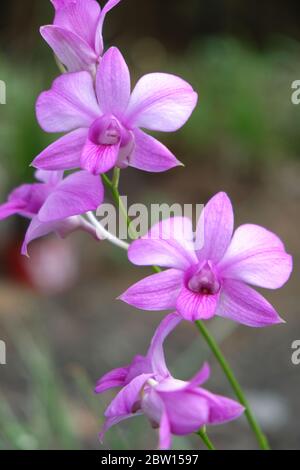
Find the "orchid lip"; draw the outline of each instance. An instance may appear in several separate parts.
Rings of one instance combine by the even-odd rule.
[[[187,278],[187,288],[191,291],[197,294],[208,295],[214,295],[218,293],[220,289],[221,285],[220,281],[217,276],[215,271],[212,266],[212,264],[208,261],[193,269],[189,274]]]

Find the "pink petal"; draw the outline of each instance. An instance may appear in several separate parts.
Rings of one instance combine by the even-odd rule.
[[[148,357],[142,356],[140,355],[136,355],[133,359],[131,363],[128,368],[128,373],[126,379],[126,385],[130,382],[136,377],[142,374],[146,374],[151,373],[152,375],[152,369],[150,361],[149,361]]]
[[[96,210],[103,200],[104,192],[103,186],[100,178],[96,177],[85,171],[81,171],[72,174],[63,180],[48,197],[45,203],[39,212],[39,219],[43,222],[50,222],[61,220],[76,215],[87,213],[85,212]]]
[[[205,206],[202,212],[198,223],[197,230],[196,239],[201,240],[200,230],[204,232],[204,246],[198,253],[198,258],[201,260],[210,260],[216,263],[222,258],[230,242],[232,236],[234,220],[231,202],[226,193],[220,192],[210,199],[210,200]]]
[[[207,401],[198,394],[198,393],[188,389],[175,391],[157,392],[162,400],[163,400],[170,425],[171,433],[178,435],[186,435],[197,431],[204,425],[208,423],[209,415],[209,407]]]
[[[242,415],[245,409],[241,404],[234,400],[218,395],[209,392],[203,389],[200,389],[198,394],[207,399],[209,404],[209,417],[208,424],[212,424],[212,425],[225,423],[233,420],[237,418]]]
[[[102,10],[101,13],[97,27],[96,36],[95,48],[98,54],[101,56],[103,52],[104,47],[103,42],[103,26],[105,18],[107,13],[118,4],[122,0],[108,0],[106,4]]]
[[[220,265],[220,270],[225,278],[232,278],[250,283],[250,284],[273,289],[278,288],[287,282],[292,270],[292,257],[286,253],[283,243],[276,235],[260,226],[247,224],[239,227],[235,232],[229,247]]]
[[[153,137],[148,135],[139,129],[134,129],[135,143],[134,149],[129,159],[129,164],[131,167],[150,172],[162,172],[170,169],[174,167],[182,165],[180,161],[161,143]]]
[[[152,365],[152,369],[154,373],[162,378],[169,377],[170,373],[166,365],[165,360],[163,348],[163,344],[165,339],[170,333],[182,320],[180,316],[176,312],[171,314],[167,315],[158,327],[152,339],[151,344],[147,356],[150,360]]]
[[[130,246],[128,253],[129,260],[134,264],[143,266],[150,265],[157,265],[165,267],[171,267],[184,270],[189,268],[192,265],[198,262],[194,249],[192,222],[188,217],[174,217],[166,219],[159,223],[154,225],[147,234],[139,239],[134,241]]]
[[[180,315],[187,320],[193,322],[200,319],[209,319],[213,317],[216,313],[217,304],[218,304],[219,295],[204,295],[197,293],[192,292],[183,285],[176,302],[176,309]]]
[[[174,308],[183,278],[183,274],[179,271],[174,269],[168,269],[168,270],[149,276],[133,285],[124,293],[119,298],[119,299],[137,308],[145,310],[154,310],[154,311]]]
[[[48,170],[68,170],[80,167],[80,159],[86,140],[87,140],[88,130],[84,128],[73,131],[62,137],[49,146],[43,151],[33,160],[32,165],[37,168]]]
[[[104,55],[98,68],[96,79],[96,89],[98,100],[103,114],[112,114],[117,117],[122,118],[124,112],[127,108],[130,96],[131,87],[129,70],[123,57],[119,50],[115,47],[111,47]]]
[[[96,98],[91,75],[87,72],[83,71],[81,72],[64,74],[57,78],[53,83],[51,90],[42,93],[37,100],[36,108],[37,118],[40,125],[45,132],[67,132],[84,127],[89,127],[95,119],[101,115],[100,110]]]
[[[73,32],[55,25],[48,25],[40,28],[40,32],[42,36],[62,64],[66,67],[69,72],[77,72],[85,70],[88,71],[92,71],[96,67],[97,57],[94,51],[88,43]]]
[[[134,89],[131,97],[128,109],[126,113],[126,119],[128,127],[141,127],[152,130],[165,131],[174,131],[183,126],[190,116],[196,105],[197,101],[197,95],[189,84],[176,76],[162,73],[152,73],[141,78]]]
[[[55,230],[56,226],[52,223],[41,223],[37,216],[32,219],[32,220],[27,230],[22,247],[21,251],[22,255],[28,256],[28,245],[34,240],[50,233]]]
[[[120,144],[112,145],[104,145],[100,144],[98,145],[94,143],[88,139],[84,147],[82,152],[80,164],[82,168],[88,171],[94,175],[98,175],[106,172],[113,168],[116,164],[118,157],[120,146]]]
[[[141,412],[134,412],[136,413],[131,413],[120,416],[114,416],[110,418],[106,418],[104,424],[100,433],[99,434],[100,443],[101,442],[103,443],[105,433],[113,426],[127,419],[129,419],[138,416],[142,414]]]
[[[125,367],[119,368],[117,368],[111,371],[106,374],[100,379],[98,381],[95,389],[95,393],[102,393],[109,389],[116,387],[123,386],[125,382],[125,380],[128,374],[129,366]]]
[[[0,206],[0,220],[3,220],[13,215],[20,213],[20,212],[24,207],[25,209],[25,205],[23,201],[14,201],[12,202],[7,202],[1,205]]]
[[[162,450],[166,450],[170,449],[171,445],[171,433],[169,420],[166,411],[164,410],[161,417],[159,429],[159,449]]]
[[[117,417],[130,414],[134,411],[134,407],[136,403],[140,401],[140,393],[148,379],[153,375],[151,374],[142,374],[135,378],[127,385],[122,389],[112,401],[108,407],[105,412],[105,417],[110,418]]]
[[[52,186],[54,186],[60,182],[63,178],[64,171],[58,170],[60,171],[52,171],[41,169],[37,169],[35,172],[35,178],[40,181]]]
[[[82,230],[90,234],[96,238],[95,229],[91,226],[85,221],[81,218],[76,216],[65,219],[60,221],[52,222],[41,222],[36,215],[32,220],[29,226],[25,236],[21,251],[22,255],[28,256],[28,245],[34,240],[41,237],[53,232],[62,238],[64,238],[73,232],[77,230]]]
[[[83,38],[94,50],[95,42],[95,36],[100,14],[100,7],[97,1],[93,0],[76,0],[75,2],[68,1],[55,5],[56,9],[54,24],[72,32]]]
[[[210,374],[210,368],[208,364],[206,362],[201,369],[188,383],[187,387],[189,388],[193,388],[197,386],[199,386],[206,382],[209,378]]]
[[[52,187],[48,184],[36,183],[31,184],[24,184],[18,187],[11,192],[8,198],[8,203],[16,204],[19,208],[19,214],[25,217],[31,218],[36,215],[45,201],[52,189]]]
[[[253,289],[246,285],[240,282],[232,280],[227,280],[224,284],[223,288],[221,292],[220,299],[216,314],[222,317],[227,318],[251,327],[261,327],[268,326],[273,324],[282,323],[282,320],[268,301],[261,295]]]

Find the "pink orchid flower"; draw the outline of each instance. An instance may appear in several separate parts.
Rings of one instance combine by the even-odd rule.
[[[105,375],[99,380],[95,389],[96,393],[102,393],[107,390],[116,387],[123,387],[105,411],[105,422],[100,436],[102,440],[106,431],[112,426],[125,419],[142,414],[146,415],[153,426],[159,428],[159,449],[169,449],[171,445],[171,435],[186,435],[197,431],[205,425],[221,424],[237,418],[243,413],[244,409],[240,404],[235,401],[219,395],[214,394],[200,387],[208,378],[210,374],[209,365],[205,365],[194,378],[187,382],[173,378],[168,369],[165,362],[163,347],[164,340],[175,327],[179,324],[182,319],[176,312],[165,317],[157,329],[152,340],[151,345],[146,356],[136,356],[131,364],[122,368],[115,369]]]
[[[117,48],[111,48],[106,52],[97,71],[95,92],[93,80],[88,71],[62,75],[54,81],[52,89],[40,95],[36,108],[38,121],[43,129],[48,132],[65,132],[69,133],[51,145],[34,159],[33,166],[47,170],[66,170],[80,167],[96,174],[104,173],[116,166],[123,168],[129,165],[142,170],[153,172],[161,172],[180,164],[173,154],[160,142],[143,132],[140,127],[151,130],[174,131],[183,126],[190,116],[197,102],[197,95],[189,84],[176,76],[160,73],[149,74],[142,77],[130,94],[131,87],[129,71],[124,59]]]
[[[155,310],[174,309],[187,320],[208,319],[216,315],[227,318],[252,327],[261,327],[282,322],[281,318],[266,299],[246,284],[266,288],[275,289],[284,285],[290,276],[292,269],[292,257],[286,253],[283,243],[276,235],[262,227],[250,224],[241,225],[233,234],[234,217],[231,203],[227,195],[221,192],[214,196],[205,207],[201,214],[196,233],[196,241],[201,238],[199,231],[204,231],[204,242],[201,248],[196,246],[190,219],[178,217],[165,220],[153,227],[147,235],[133,242],[129,249],[129,260],[136,265],[156,265],[171,268],[148,277],[129,288],[120,298],[129,304],[144,310]],[[166,232],[171,236],[165,237]]]
[[[93,0],[51,0],[55,9],[55,13],[54,24],[41,27],[40,31],[42,36],[51,48],[61,63],[66,67],[69,72],[73,72],[85,70],[95,73],[97,65],[104,51],[102,32],[106,14],[122,0],[109,0],[102,11],[97,1]]]
[[[14,190],[8,197],[8,201],[0,206],[0,221],[15,214],[31,219],[31,222],[26,233],[22,249],[22,254],[28,256],[28,244],[33,240],[48,234],[54,232],[63,237],[78,229],[84,230],[96,237],[95,229],[79,215],[91,211],[96,210],[103,200],[104,192],[102,182],[96,177],[85,171],[74,173],[63,179],[63,172],[52,172],[40,170],[36,172],[36,177],[39,182],[31,184],[24,184]]]

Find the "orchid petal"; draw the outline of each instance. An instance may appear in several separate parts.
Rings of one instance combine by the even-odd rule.
[[[220,270],[224,278],[231,278],[249,283],[256,286],[274,289],[279,288],[287,282],[292,270],[292,257],[285,252],[284,245],[276,235],[262,227],[256,225],[246,224],[241,226],[236,230],[226,253],[220,265]]]
[[[117,368],[107,373],[98,380],[95,390],[96,391],[94,392],[99,394],[105,392],[106,390],[124,385],[126,378],[128,374],[129,366],[125,366],[127,367]]]
[[[208,424],[212,424],[212,425],[225,423],[233,420],[242,415],[245,409],[241,404],[234,400],[218,395],[211,393],[204,389],[200,389],[198,394],[207,399],[209,404],[209,415]]]
[[[159,428],[159,449],[162,450],[166,450],[170,449],[171,445],[171,434],[170,423],[166,411],[164,410],[161,417]]]
[[[96,210],[103,200],[104,192],[103,186],[100,178],[96,177],[85,171],[80,171],[68,176],[53,190],[40,210],[38,215],[41,222],[51,222],[61,220],[75,215],[79,215],[91,211]]]
[[[198,261],[194,250],[192,222],[188,217],[174,217],[166,219],[161,222],[154,225],[147,234],[139,239],[134,241],[130,246],[128,253],[129,260],[134,264],[139,265],[156,265],[185,270]]]
[[[176,391],[161,391],[157,392],[162,400],[163,400],[170,425],[171,433],[178,435],[183,435],[192,433],[198,431],[203,425],[207,424],[209,417],[209,407],[207,401],[199,395],[196,391],[188,389],[183,389]]]
[[[140,399],[140,393],[148,379],[153,375],[151,374],[142,374],[135,378],[127,385],[122,389],[112,401],[108,407],[105,412],[105,417],[108,418],[116,417],[130,414],[134,412],[134,407]]]
[[[111,114],[117,117],[121,118],[128,105],[131,91],[130,76],[128,67],[120,51],[116,47],[112,47],[102,56],[101,64],[98,68],[96,79],[96,89],[98,100],[103,114]]]
[[[34,240],[43,236],[47,235],[55,230],[56,227],[54,223],[43,223],[39,220],[37,216],[35,216],[32,220],[27,230],[22,247],[21,251],[22,255],[27,256],[28,256],[28,245]]]
[[[213,317],[216,313],[217,304],[218,304],[219,295],[209,295],[197,293],[190,291],[187,287],[183,286],[178,296],[176,303],[176,309],[180,315],[187,320],[193,322],[200,319],[209,319]]]
[[[127,419],[129,419],[140,415],[143,413],[136,411],[138,412],[133,413],[125,414],[121,416],[113,416],[109,418],[106,418],[104,424],[100,433],[99,434],[99,438],[102,443],[103,443],[105,433],[113,426]]]
[[[196,239],[202,239],[198,232],[203,231],[204,233],[204,246],[198,253],[199,260],[210,260],[216,263],[222,258],[230,242],[232,236],[234,220],[231,202],[226,193],[220,192],[210,199],[210,200],[205,206],[202,212],[197,226]]]
[[[203,366],[201,369],[188,383],[187,387],[190,388],[191,388],[202,385],[204,383],[209,379],[210,373],[210,368],[208,364],[206,363],[205,362]]]
[[[19,214],[22,209],[25,208],[25,203],[22,201],[13,201],[11,202],[7,202],[1,205],[0,206],[0,220],[3,220],[13,215]]]
[[[142,127],[150,130],[167,131],[176,131],[185,124],[195,107],[197,102],[197,95],[189,84],[177,76],[161,73],[153,73],[144,76],[139,80],[132,93],[128,108],[126,114],[126,122],[129,127]]]
[[[44,202],[47,198],[52,189],[52,187],[48,184],[34,183],[32,184],[25,184],[18,187],[11,192],[8,198],[8,203],[16,204],[19,205],[19,214],[23,216],[31,218],[37,214]]]
[[[88,139],[83,149],[81,157],[80,164],[81,168],[88,171],[94,175],[98,175],[102,173],[105,173],[111,169],[115,166],[117,161],[120,147],[120,144],[113,145],[97,144]]]
[[[165,339],[170,333],[182,320],[182,319],[177,313],[173,313],[166,316],[157,329],[152,339],[151,344],[147,356],[150,360],[152,365],[152,369],[154,373],[162,378],[169,377],[170,373],[166,365],[165,360],[163,348],[163,344]]]
[[[219,304],[216,311],[216,315],[233,320],[251,327],[262,327],[274,324],[282,323],[282,320],[269,302],[260,294],[245,284],[233,280],[229,280],[224,282],[222,291],[221,292]]]
[[[169,149],[160,142],[151,136],[138,129],[134,129],[135,144],[134,149],[129,159],[129,166],[145,171],[152,172],[161,172],[166,171],[174,167],[182,165],[180,161],[171,153]]]
[[[77,1],[59,2],[54,4],[56,11],[54,24],[74,33],[84,40],[94,49],[95,36],[100,14],[100,7],[98,2],[94,0],[75,0]]]
[[[85,71],[65,74],[57,78],[53,83],[52,88],[48,91],[41,93],[37,101],[36,108],[36,112],[38,121],[43,130],[47,132],[67,132],[84,127],[89,127],[93,121],[97,119],[101,113],[97,102],[91,75]]]
[[[63,178],[63,176],[64,172],[60,170],[58,171],[52,171],[41,169],[37,169],[34,175],[36,179],[51,186],[54,186],[58,184]]]
[[[170,269],[165,271],[149,276],[138,282],[132,286],[124,293],[119,298],[119,299],[139,309],[155,311],[174,308],[176,303],[176,298],[179,292],[183,278],[183,272],[174,269]]]
[[[100,56],[102,55],[104,47],[103,42],[103,26],[105,18],[107,13],[117,5],[122,0],[109,0],[103,8],[100,15],[99,21],[97,27],[96,34],[95,49]]]
[[[78,168],[80,167],[80,159],[88,134],[88,130],[84,128],[82,129],[78,129],[62,137],[49,146],[44,150],[33,160],[32,165],[37,168],[48,170],[61,170],[59,169],[68,170]]]
[[[88,43],[73,32],[54,25],[47,25],[40,28],[40,33],[44,40],[45,40],[61,63],[67,68],[68,72],[92,71],[96,65],[97,57],[94,51]]]

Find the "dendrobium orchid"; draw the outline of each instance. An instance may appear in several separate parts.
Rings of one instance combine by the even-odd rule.
[[[63,172],[54,172],[39,170],[36,173],[36,177],[39,182],[31,184],[25,184],[15,189],[8,197],[8,201],[0,206],[0,221],[16,213],[32,220],[26,233],[22,249],[22,255],[28,255],[28,244],[35,239],[54,232],[63,237],[78,229],[86,231],[96,237],[95,228],[86,221],[80,215],[92,210],[96,210],[103,200],[104,192],[102,182],[96,177],[85,171],[81,171],[70,175],[63,179]]]
[[[70,72],[86,70],[94,74],[104,50],[102,31],[106,14],[122,0],[109,0],[101,11],[99,3],[95,0],[51,0],[55,9],[55,16],[53,25],[48,25],[41,27],[40,31],[42,36],[52,49],[59,60],[66,68]]]
[[[282,322],[278,314],[266,299],[247,284],[265,288],[275,289],[283,286],[288,279],[292,269],[292,257],[285,252],[284,245],[276,235],[260,226],[247,224],[241,226],[233,233],[234,216],[231,203],[227,195],[221,192],[214,196],[203,209],[199,220],[195,239],[193,233],[191,219],[178,217],[165,220],[153,227],[147,235],[133,242],[129,249],[129,260],[136,265],[156,265],[170,268],[160,273],[152,275],[130,287],[120,298],[129,304],[144,310],[157,310],[174,309],[187,320],[209,319],[216,315],[227,318],[252,327],[261,327]],[[194,242],[203,239],[202,247]]]
[[[168,315],[157,328],[146,356],[136,356],[131,364],[125,367],[116,369],[103,376],[98,382],[95,391],[101,393],[115,387],[123,387],[105,411],[105,422],[100,436],[102,440],[106,431],[112,426],[127,418],[142,414],[146,415],[153,426],[159,428],[159,449],[169,449],[171,445],[171,435],[186,435],[197,431],[205,425],[212,425],[224,423],[237,418],[243,413],[244,409],[240,404],[233,400],[210,392],[200,387],[209,377],[210,373],[209,366],[205,365],[189,382],[175,379],[170,373],[165,362],[163,347],[164,340],[175,327],[179,324],[182,319],[176,312]]]
[[[183,126],[190,116],[197,102],[197,95],[189,84],[177,77],[169,74],[157,73],[145,75],[139,80],[132,93],[129,71],[124,59],[118,49],[113,47],[106,52],[97,71],[95,89],[92,77],[88,72],[65,74],[55,80],[51,90],[41,94],[36,104],[37,118],[42,128],[48,132],[67,132],[67,135],[61,138],[46,149],[33,161],[33,166],[47,170],[66,170],[80,167],[94,174],[104,173],[116,166],[120,168],[131,166],[145,171],[158,172],[164,171],[181,164],[173,154],[161,143],[141,130],[143,128],[168,132],[176,130]]]

